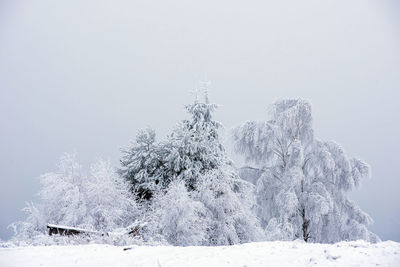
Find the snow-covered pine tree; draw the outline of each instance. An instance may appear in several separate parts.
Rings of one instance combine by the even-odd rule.
[[[380,239],[366,228],[372,223],[372,219],[353,202],[348,199],[346,193],[359,185],[362,178],[370,176],[370,170],[368,165],[359,159],[348,157],[340,146],[333,142],[325,142],[314,138],[312,126],[311,107],[308,102],[300,99],[278,101],[271,106],[270,112],[271,120],[264,122],[247,122],[234,129],[234,138],[236,151],[244,155],[247,161],[253,163],[258,169],[252,168],[247,170],[247,175],[258,175],[256,184],[258,204],[258,215],[269,239],[284,239],[291,240],[299,237],[306,241],[330,243],[345,240],[351,240],[362,239],[370,241],[376,241]]]
[[[148,127],[146,129],[140,130],[130,148],[122,150],[123,155],[121,161],[120,159],[121,166],[118,172],[122,177],[129,181],[133,192],[137,193],[138,198],[145,200],[150,200],[155,192],[167,186],[169,180],[164,169],[165,158],[167,151],[165,150],[163,144],[156,143],[156,134],[154,130]]]
[[[252,184],[240,179],[231,161],[227,156],[219,136],[221,124],[213,120],[213,113],[218,106],[209,102],[208,97],[208,83],[204,83],[204,102],[196,99],[193,104],[186,106],[190,118],[179,123],[165,141],[155,144],[153,137],[142,145],[137,141],[133,149],[129,150],[122,161],[123,169],[121,173],[139,175],[142,171],[144,175],[135,178],[136,188],[147,187],[148,181],[154,185],[157,178],[160,186],[153,190],[154,199],[149,198],[151,205],[148,206],[146,217],[150,219],[149,228],[153,234],[161,233],[168,240],[174,244],[197,245],[205,235],[205,245],[227,245],[257,240],[261,239],[263,235],[257,219],[252,209],[255,205],[255,200],[252,196],[254,188]],[[181,226],[182,222],[188,222],[188,226],[196,230],[191,233],[187,228]],[[171,197],[171,190],[182,195]],[[163,220],[164,224],[158,224],[161,218],[167,218],[171,221]],[[182,188],[179,182],[183,182],[186,187],[187,193]],[[189,225],[193,223],[201,223],[195,228]],[[168,205],[159,205],[160,201],[166,201]],[[198,233],[199,229],[205,230],[202,234]],[[173,209],[172,213],[168,215],[169,209]],[[180,238],[172,237],[178,233]],[[204,208],[205,212],[198,212]],[[186,216],[195,216],[192,219]],[[181,201],[181,197],[187,201]],[[167,186],[172,182],[171,187]],[[158,151],[154,153],[148,151]]]
[[[208,171],[218,169],[227,162],[224,148],[219,139],[219,131],[221,127],[220,123],[214,120],[212,116],[218,105],[209,102],[207,88],[203,88],[206,90],[204,102],[199,101],[197,97],[193,104],[187,105],[186,109],[190,115],[191,119],[180,122],[174,129],[173,133],[169,136],[165,145],[165,149],[169,151],[165,163],[167,173],[164,175],[175,179],[184,180],[189,190],[193,190],[196,188],[197,180]]]
[[[164,142],[156,142],[154,130],[148,128],[139,132],[135,141],[130,148],[123,150],[123,156],[121,160],[121,167],[119,171],[120,175],[131,182],[133,190],[137,192],[139,197],[149,201],[155,192],[161,189],[165,189],[172,180],[177,179],[184,180],[189,190],[194,190],[196,185],[196,179],[201,175],[212,169],[217,169],[226,158],[224,149],[220,142],[218,132],[221,126],[219,122],[213,121],[212,114],[218,105],[209,103],[207,93],[204,102],[199,101],[197,97],[193,104],[188,105],[185,107],[190,115],[191,119],[180,121]]]
[[[208,94],[208,83],[204,83],[204,103],[196,99],[193,104],[186,106],[191,118],[180,122],[168,138],[166,144],[169,152],[165,163],[167,174],[173,180],[184,181],[192,199],[203,204],[207,211],[206,216],[202,221],[208,224],[203,228],[207,229],[207,245],[227,245],[258,240],[262,237],[262,232],[257,219],[252,211],[256,201],[252,196],[254,188],[251,184],[240,179],[231,161],[227,155],[219,137],[219,132],[221,124],[213,120],[212,115],[218,105],[209,103]]]

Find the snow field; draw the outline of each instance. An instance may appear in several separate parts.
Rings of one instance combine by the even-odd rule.
[[[73,246],[53,246],[31,247],[0,248],[0,266],[14,267],[35,266],[56,266],[60,267],[67,266],[141,266],[172,267],[187,266],[205,266],[209,267],[238,266],[242,267],[263,266],[400,266],[400,243],[389,241],[372,244],[363,241],[343,242],[332,244],[314,244],[294,241],[290,242],[277,241],[273,242],[261,242],[230,246],[209,247],[199,246],[185,247],[163,246],[133,246],[128,250],[124,250],[124,247],[97,244]]]

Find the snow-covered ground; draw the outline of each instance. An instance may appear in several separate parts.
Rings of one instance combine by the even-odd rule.
[[[58,246],[0,248],[0,266],[16,266],[20,267],[27,266],[115,266],[175,266],[204,266],[208,267],[217,266],[301,266],[400,266],[400,243],[389,241],[374,244],[358,241],[356,242],[343,242],[331,245],[325,244],[310,244],[299,242],[262,242],[231,246],[209,247],[184,247],[162,246],[133,246],[128,251],[122,247],[103,245]]]

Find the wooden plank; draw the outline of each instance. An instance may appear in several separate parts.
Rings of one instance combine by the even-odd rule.
[[[68,236],[73,235],[86,234],[93,233],[97,233],[95,232],[83,229],[71,227],[62,226],[58,225],[54,225],[48,224],[47,227],[49,231],[49,234],[50,236],[54,234],[64,235]]]

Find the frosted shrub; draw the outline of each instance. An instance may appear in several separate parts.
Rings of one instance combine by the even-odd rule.
[[[47,237],[47,224],[54,224],[82,228],[94,231],[104,232],[108,232],[120,227],[125,227],[132,223],[136,215],[137,217],[138,208],[126,182],[117,175],[108,161],[100,161],[92,165],[89,173],[84,172],[83,168],[77,161],[75,155],[66,154],[60,160],[57,171],[45,174],[40,177],[42,187],[38,195],[41,200],[37,203],[27,203],[27,206],[23,209],[28,215],[26,220],[21,222],[17,222],[11,225],[15,232],[14,241],[21,240],[34,244],[55,242],[59,243],[65,240],[84,240],[85,237],[64,238],[59,239],[51,237]]]
[[[170,184],[165,192],[161,192],[154,198],[153,203],[156,217],[158,218],[157,223],[161,235],[171,244],[183,246],[192,245],[202,245],[206,243],[207,216],[206,215],[207,211],[202,203],[191,198],[187,190],[183,181],[177,180],[170,183]]]

